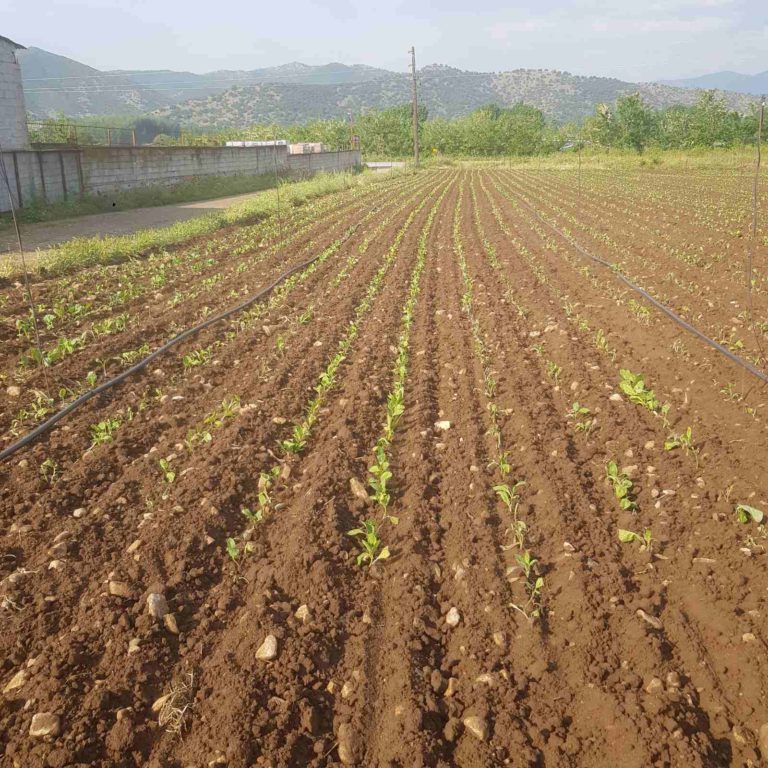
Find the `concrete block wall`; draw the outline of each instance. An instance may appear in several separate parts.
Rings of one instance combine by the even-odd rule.
[[[2,160],[15,205],[19,207],[27,207],[34,202],[41,203],[56,201],[81,194],[81,187],[78,150],[23,150],[2,153]],[[10,210],[4,174],[0,168],[0,213]]]
[[[360,150],[348,150],[346,151],[337,151],[289,155],[287,159],[287,167],[292,174],[304,176],[320,172],[332,172],[346,170],[361,165],[362,161]]]
[[[34,201],[40,203],[51,202],[82,193],[108,195],[134,188],[176,184],[208,176],[256,175],[279,173],[304,177],[320,172],[333,172],[352,168],[362,163],[359,150],[288,156],[286,146],[269,147],[91,147],[80,149],[56,149],[7,152],[3,155],[15,204],[21,207],[29,206]],[[9,210],[7,195],[0,189],[0,212]],[[4,187],[4,181],[0,176],[0,187]]]
[[[29,144],[20,68],[16,59],[15,50],[16,46],[5,39],[0,38],[0,140],[3,150],[16,149],[29,149]]]
[[[284,171],[286,167],[287,146],[270,147],[89,147],[82,150],[82,165],[85,188],[91,194],[107,194],[133,188],[160,185],[172,185],[207,176],[258,175]]]

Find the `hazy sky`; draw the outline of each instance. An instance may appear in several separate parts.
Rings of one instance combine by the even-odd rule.
[[[1,34],[27,46],[37,46],[101,69],[183,69],[199,72],[221,69],[249,69],[295,61],[316,64],[338,61],[406,70],[410,44],[416,44],[419,66],[438,62],[466,69],[494,71],[522,68],[564,69],[579,74],[610,75],[631,81],[690,76],[729,68],[751,74],[768,69],[768,0],[582,0],[576,3],[547,0],[508,2],[501,0],[372,0],[295,0],[267,3],[260,0],[232,0],[216,3],[185,0],[0,0]]]

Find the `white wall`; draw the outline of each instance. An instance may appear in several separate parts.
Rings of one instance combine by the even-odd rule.
[[[0,38],[0,142],[4,150],[15,149],[29,149],[29,144],[20,68],[16,59],[14,46]]]

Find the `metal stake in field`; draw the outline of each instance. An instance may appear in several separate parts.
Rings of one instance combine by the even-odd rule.
[[[419,164],[419,147],[418,124],[418,109],[417,88],[416,73],[415,46],[408,51],[411,55],[412,94],[412,118],[414,162],[417,167]]]
[[[753,281],[753,260],[755,245],[757,239],[759,183],[761,160],[761,147],[764,124],[765,106],[765,96],[762,97],[759,113],[757,135],[755,168],[752,193],[752,217],[751,236],[748,250],[747,267],[748,308],[749,322],[755,337],[756,343],[760,351],[761,356],[765,357],[758,333],[755,330],[753,319],[753,299],[752,295]]]
[[[282,243],[282,227],[281,210],[280,187],[280,181],[278,173],[277,150],[277,126],[275,126],[274,142],[273,147],[274,168],[276,195],[276,206],[277,210],[278,232],[279,236],[278,245],[278,251]]]

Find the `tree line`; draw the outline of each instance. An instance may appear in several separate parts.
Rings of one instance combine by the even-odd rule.
[[[688,149],[699,147],[729,147],[755,143],[758,129],[757,106],[747,115],[729,109],[715,92],[703,91],[693,106],[677,105],[658,110],[653,108],[637,93],[620,96],[613,105],[598,104],[593,114],[578,123],[556,124],[548,120],[539,108],[520,103],[508,108],[492,104],[480,108],[467,115],[451,118],[430,118],[425,107],[419,109],[419,137],[423,155],[491,157],[548,154],[568,147],[587,146],[604,149],[619,148],[642,152],[649,148]],[[152,118],[92,118],[87,122],[114,125],[135,130],[137,143],[161,145],[219,145],[229,140],[258,140],[285,139],[292,143],[321,142],[332,150],[348,148],[356,136],[367,158],[406,158],[412,154],[412,115],[410,103],[360,114],[352,123],[342,119],[321,119],[293,125],[257,124],[244,129],[231,129],[203,132],[179,128],[165,120]],[[51,130],[66,134],[65,124],[76,123],[61,116],[49,120],[50,130],[40,132],[50,141]]]

